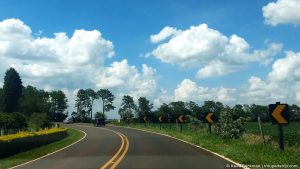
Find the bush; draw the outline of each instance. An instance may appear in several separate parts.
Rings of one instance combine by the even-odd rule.
[[[37,132],[21,132],[16,134],[8,135],[0,137],[0,150],[1,148],[0,154],[0,158],[6,157],[15,154],[31,149],[56,141],[60,140],[66,137],[67,135],[67,130],[62,128],[56,129],[58,128],[54,128],[52,129],[39,131]]]
[[[242,135],[245,131],[245,127],[244,118],[238,118],[237,120],[233,120],[232,113],[233,115],[233,110],[228,107],[221,111],[220,118],[220,123],[216,125],[215,131],[216,129],[216,134],[219,135],[224,138],[229,139],[236,139],[242,136]]]
[[[27,120],[25,115],[21,113],[13,112],[15,113],[0,113],[0,128],[7,129],[25,129],[27,126]]]
[[[30,117],[30,119],[28,123],[28,126],[30,129],[37,130],[45,128],[47,128],[51,127],[51,124],[49,120],[48,121],[48,117],[47,114],[43,113],[33,113]]]

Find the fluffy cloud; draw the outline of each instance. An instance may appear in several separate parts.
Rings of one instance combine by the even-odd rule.
[[[174,100],[188,101],[192,100],[194,101],[198,101],[213,100],[220,101],[224,103],[232,103],[236,99],[232,97],[234,94],[236,89],[230,89],[222,87],[216,88],[211,88],[199,86],[194,82],[189,79],[184,79],[177,87],[174,92]]]
[[[34,34],[29,26],[18,19],[7,19],[0,22],[0,71],[3,76],[5,71],[10,67],[15,67],[22,77],[24,85],[31,85],[48,90],[61,89],[65,92],[69,99],[71,110],[73,107],[76,93],[79,88],[91,88],[93,89],[106,88],[110,89],[121,98],[123,94],[130,94],[136,98],[142,96],[151,97],[156,91],[156,81],[155,76],[156,70],[145,64],[142,65],[142,70],[140,71],[134,66],[128,64],[128,60],[123,60],[119,62],[115,61],[109,66],[105,66],[104,60],[113,57],[114,53],[114,47],[112,42],[104,38],[99,30],[75,30],[73,34],[69,37],[65,32],[54,33],[53,37],[40,37],[42,34]],[[119,105],[120,99],[119,102],[115,105]]]
[[[99,74],[98,80],[97,87],[100,88],[112,88],[113,90],[117,90],[119,94],[123,95],[124,94],[128,94],[136,98],[143,96],[151,96],[155,93],[156,89],[156,83],[155,74],[156,70],[150,67],[145,64],[142,65],[142,72],[139,72],[137,68],[129,65],[127,60],[123,60],[120,62],[113,62],[109,67],[105,67]]]
[[[275,61],[272,66],[272,70],[268,74],[267,78],[264,81],[262,78],[254,76],[250,77],[246,85],[242,85],[238,88],[226,88],[222,87],[212,88],[200,86],[196,84],[197,83],[188,79],[184,79],[177,87],[174,91],[174,96],[170,99],[167,100],[171,101],[178,100],[189,101],[191,100],[200,102],[206,100],[217,100],[230,105],[239,103],[240,104],[254,104],[268,104],[273,103],[279,101],[284,103],[295,104],[300,104],[300,53],[288,51],[284,57]]]
[[[242,38],[234,34],[232,36],[228,37],[216,30],[210,28],[205,24],[201,24],[197,26],[192,26],[188,29],[184,31],[169,27],[165,27],[161,32],[156,35],[152,35],[151,38],[153,42],[158,42],[169,37],[171,38],[166,42],[160,44],[150,53],[155,57],[161,60],[162,62],[175,64],[185,68],[195,67],[199,69],[197,76],[199,78],[203,78],[227,74],[242,69],[247,63],[254,62],[258,62],[262,64],[269,64],[271,59],[270,57],[275,55],[282,49],[282,44],[270,43],[267,49],[257,50],[250,50],[250,45]],[[220,70],[218,66],[221,66],[222,70]]]
[[[262,8],[263,12],[263,15],[265,19],[265,23],[271,25],[275,26],[279,24],[289,23],[292,24],[296,25],[300,23],[300,12],[299,14],[300,8],[300,0],[277,0],[277,2],[271,2]]]
[[[151,42],[153,43],[157,43],[162,41],[168,38],[169,37],[170,37],[179,33],[180,33],[180,31],[174,28],[170,27],[166,26],[168,27],[163,28],[159,33],[155,35],[151,35],[150,38]]]
[[[0,22],[0,52],[1,72],[4,72],[8,67],[12,66],[16,68],[24,78],[25,82],[39,86],[44,86],[49,85],[55,88],[75,88],[81,86],[91,86],[93,77],[97,71],[98,67],[103,65],[104,59],[112,57],[114,53],[112,42],[104,39],[99,31],[95,30],[91,31],[81,30],[76,30],[71,37],[68,37],[65,32],[55,33],[53,38],[41,37],[34,37],[30,28],[18,19],[7,19]]]
[[[299,93],[300,85],[300,53],[290,52],[286,52],[286,57],[276,60],[272,66],[272,71],[268,75],[267,79],[265,81],[260,78],[256,77],[251,77],[248,81],[249,86],[247,90],[244,95],[246,100],[253,102],[267,103],[274,102],[278,101],[291,103],[295,103],[300,101],[300,91]]]

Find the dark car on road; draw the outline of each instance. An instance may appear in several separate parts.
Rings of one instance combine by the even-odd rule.
[[[94,126],[98,126],[96,127],[101,126],[105,126],[105,119],[101,118],[97,118],[96,120],[95,118],[94,125]]]

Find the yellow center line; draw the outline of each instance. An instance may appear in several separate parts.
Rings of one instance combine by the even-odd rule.
[[[110,169],[115,169],[116,167],[122,160],[126,154],[129,148],[129,143],[128,139],[124,134],[120,133],[125,139],[126,144],[125,149],[121,155],[118,159],[112,166]]]
[[[102,166],[101,167],[100,169],[106,169],[111,163],[112,165],[112,166],[108,168],[113,169],[115,169],[117,166],[122,160],[126,154],[129,148],[129,141],[127,137],[123,134],[119,132],[110,129],[104,128],[98,128],[100,129],[107,130],[112,132],[118,135],[121,139],[121,145],[115,155],[108,161]],[[87,127],[94,128],[96,128],[91,126],[78,125],[77,126]],[[125,148],[123,152],[122,151],[124,147],[125,145]],[[121,151],[123,153],[120,155]],[[117,158],[118,157],[119,155],[119,158]],[[115,160],[117,161],[113,161]]]
[[[112,130],[106,129],[113,132],[119,136],[121,138],[122,142],[122,143],[116,154],[108,161],[99,169],[104,169],[110,164],[115,162],[112,161],[114,161],[116,157],[120,154],[123,148],[125,143],[124,144],[124,139],[120,133],[118,132],[116,132]]]

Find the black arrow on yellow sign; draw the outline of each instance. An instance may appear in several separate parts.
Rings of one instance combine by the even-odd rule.
[[[213,113],[210,112],[206,114],[205,119],[207,122],[207,123],[211,123],[210,124],[214,122],[213,119]]]
[[[272,124],[287,124],[289,123],[288,106],[287,104],[281,104],[278,102],[275,104],[270,104],[269,107],[270,117],[272,121]]]
[[[184,122],[184,115],[180,115],[178,118],[179,122],[182,123]]]
[[[279,138],[278,140],[279,144],[279,148],[282,150],[284,150],[284,140],[283,125],[288,124],[289,122],[288,105],[286,104],[280,104],[280,102],[276,102],[276,104],[270,104],[269,107],[269,111],[270,117],[272,121],[272,124],[278,124],[279,134]]]
[[[159,120],[160,123],[163,122],[163,116],[159,116],[158,120]]]
[[[147,121],[147,117],[146,115],[143,119],[146,123]]]

